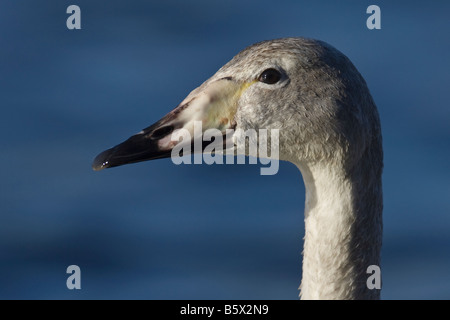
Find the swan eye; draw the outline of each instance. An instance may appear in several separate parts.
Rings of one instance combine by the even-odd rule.
[[[274,84],[278,82],[281,78],[282,77],[281,73],[277,70],[272,68],[268,69],[267,69],[259,76],[258,81],[268,84]]]

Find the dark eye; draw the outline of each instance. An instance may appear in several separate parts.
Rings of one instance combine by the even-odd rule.
[[[281,78],[282,77],[281,73],[277,70],[272,68],[268,69],[267,69],[259,76],[258,80],[261,82],[268,84],[274,84],[278,82]]]

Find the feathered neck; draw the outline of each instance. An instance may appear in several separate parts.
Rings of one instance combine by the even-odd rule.
[[[380,290],[367,288],[367,268],[371,265],[380,265],[380,256],[382,232],[382,209],[381,168],[373,168],[378,165],[370,157],[370,153],[366,153],[361,160],[351,167],[341,166],[337,161],[333,161],[311,164],[298,164],[304,180],[306,189],[305,216],[305,238],[303,256],[303,274],[300,295],[302,299],[380,299]]]

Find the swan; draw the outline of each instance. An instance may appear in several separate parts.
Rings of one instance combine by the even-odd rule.
[[[182,128],[192,130],[193,121],[202,121],[204,130],[211,128],[219,129],[224,134],[227,129],[279,129],[279,159],[291,162],[299,168],[305,185],[305,230],[302,273],[299,295],[301,299],[380,299],[380,290],[367,288],[368,266],[379,266],[382,241],[382,180],[383,154],[380,122],[378,112],[364,79],[346,56],[330,45],[318,40],[302,38],[283,38],[260,42],[250,46],[239,53],[199,87],[194,90],[173,110],[153,125],[132,136],[124,142],[99,154],[93,162],[93,169],[97,170],[147,160],[170,157],[171,151],[177,143],[170,140],[171,134]]]

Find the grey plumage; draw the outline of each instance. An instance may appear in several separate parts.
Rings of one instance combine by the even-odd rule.
[[[155,124],[116,147],[102,153],[95,159],[94,168],[99,169],[134,162],[169,156],[171,146],[163,143],[161,137],[151,139],[152,135],[160,128],[170,126],[170,131],[188,127],[192,120],[201,120],[223,130],[228,128],[249,129],[280,129],[280,159],[292,162],[301,170],[306,188],[305,221],[306,226],[301,297],[308,299],[377,299],[381,295],[379,290],[366,288],[367,267],[371,265],[379,266],[382,235],[382,196],[381,179],[383,160],[381,129],[377,109],[363,78],[347,57],[331,46],[321,41],[299,38],[285,38],[257,43],[243,50],[188,96],[177,108]],[[257,79],[265,69],[277,69],[283,77],[274,84],[263,83]],[[227,91],[240,93],[228,94]]]

